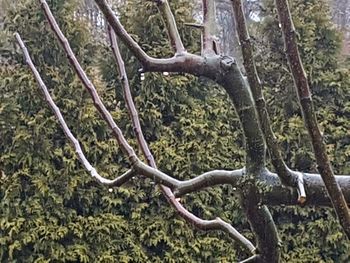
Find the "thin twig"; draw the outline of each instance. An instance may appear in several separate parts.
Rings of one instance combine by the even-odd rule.
[[[44,95],[45,99],[49,105],[59,122],[65,134],[72,144],[74,148],[78,158],[85,169],[100,183],[104,185],[113,186],[120,186],[127,181],[132,178],[135,174],[135,170],[131,169],[122,175],[112,180],[102,177],[90,163],[85,156],[82,150],[79,142],[74,136],[70,130],[63,117],[59,109],[53,100],[49,93],[47,88],[35,66],[31,59],[30,55],[26,47],[19,34],[15,32],[15,36],[24,54],[26,62],[31,70],[38,84]]]
[[[70,46],[68,41],[60,29],[54,17],[53,16],[49,7],[45,0],[39,0],[39,1],[47,19],[53,31],[56,35],[59,41],[66,53],[69,61],[72,66],[80,79],[90,94],[93,100],[95,106],[103,118],[107,123],[112,130],[114,135],[123,151],[128,157],[132,165],[138,161],[136,154],[123,135],[120,129],[114,121],[112,116],[106,108],[100,98],[97,92],[95,87],[86,74],[79,63]]]

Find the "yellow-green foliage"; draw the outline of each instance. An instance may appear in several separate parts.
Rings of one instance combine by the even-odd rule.
[[[19,51],[14,49],[12,33],[18,30],[25,40],[33,59],[74,134],[78,137],[88,158],[103,176],[113,178],[125,170],[127,163],[108,129],[93,106],[90,98],[69,66],[66,58],[49,28],[36,1],[22,0],[7,14],[4,33],[8,36],[1,43],[9,62],[0,67],[0,169],[2,173],[0,187],[0,262],[233,262],[246,256],[235,243],[222,233],[205,233],[184,222],[167,203],[157,187],[148,179],[139,177],[112,192],[96,183],[82,168],[57,122],[42,96]],[[171,74],[167,76],[157,73],[147,73],[142,84],[138,70],[140,66],[130,52],[122,47],[134,97],[145,135],[160,169],[179,179],[189,178],[211,169],[232,169],[244,166],[244,150],[238,121],[224,91],[209,81],[184,74]],[[301,21],[296,21],[298,28],[311,27],[314,33],[299,33],[305,38],[301,45],[311,49],[301,54],[314,54],[304,59],[309,73],[313,67],[312,81],[317,105],[325,105],[319,111],[336,171],[349,173],[349,128],[349,81],[345,78],[346,72],[336,68],[336,36],[326,23],[314,22],[318,17],[309,4],[296,10]],[[283,259],[287,262],[329,262],[347,262],[349,249],[330,210],[291,208],[275,208],[274,215],[282,240]],[[116,121],[121,127],[132,144],[136,147],[131,123],[126,113],[120,85],[109,48],[103,40],[92,37],[86,21],[74,19],[75,1],[54,0],[49,3],[63,31]],[[283,68],[287,67],[282,58],[281,47],[272,46],[279,41],[275,30],[268,33],[273,43],[261,47],[265,60],[260,73],[267,85],[269,102],[275,128],[282,143],[286,159],[293,168],[314,169],[310,147],[295,103],[288,107],[282,104],[291,99],[290,90],[292,83]],[[120,9],[122,22],[148,52],[155,56],[170,56],[171,52],[162,21],[155,6],[147,1],[133,0]],[[231,222],[240,231],[253,240],[251,233],[231,188],[217,187],[184,197],[181,202],[198,216],[209,219],[219,216]],[[184,22],[191,22],[192,12],[190,1],[180,0],[171,2],[186,48],[193,52],[199,52],[199,32],[184,26]],[[326,30],[329,37],[323,46],[316,43]],[[269,20],[276,27],[273,17]]]

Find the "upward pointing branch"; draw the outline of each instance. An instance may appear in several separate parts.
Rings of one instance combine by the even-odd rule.
[[[326,147],[323,140],[323,136],[319,128],[314,111],[311,94],[307,78],[300,57],[296,39],[296,34],[289,7],[287,0],[275,0],[279,18],[283,34],[285,46],[285,51],[293,78],[296,90],[303,114],[305,124],[311,138],[318,169],[325,184],[328,193],[331,198],[332,202],[341,224],[348,238],[350,238],[350,212],[341,189],[336,180],[328,157],[326,151]]]
[[[306,198],[301,176],[289,169],[285,163],[282,157],[278,143],[272,128],[264,97],[262,91],[262,85],[257,72],[254,59],[253,48],[247,28],[241,0],[233,0],[232,3],[236,25],[236,29],[241,47],[243,58],[243,63],[247,73],[247,76],[254,100],[259,118],[260,126],[264,136],[271,159],[273,165],[276,170],[278,175],[283,183],[288,186],[297,187],[300,193],[299,200],[300,203],[304,203]]]
[[[142,131],[137,111],[133,101],[129,85],[128,77],[125,69],[124,62],[121,56],[117,42],[116,36],[112,28],[108,24],[108,35],[110,40],[111,46],[116,63],[120,79],[122,83],[123,89],[124,98],[128,111],[134,130],[138,144],[140,147],[142,152],[148,163],[151,167],[156,168],[156,166],[154,158],[150,151]]]
[[[214,55],[218,53],[218,47],[215,39],[214,39],[216,32],[215,10],[215,1],[213,0],[202,0],[203,20],[202,44],[202,54],[205,55]]]
[[[178,56],[179,55],[185,53],[186,51],[184,47],[180,36],[178,30],[175,19],[170,8],[170,6],[167,0],[154,0],[157,4],[159,10],[162,15],[164,22],[166,26],[168,35],[172,46]]]
[[[53,16],[49,7],[45,0],[39,0],[39,1],[47,19],[51,27],[65,51],[67,55],[69,61],[72,66],[76,72],[78,76],[90,94],[93,100],[95,106],[103,118],[107,123],[112,130],[114,135],[117,139],[118,143],[123,151],[128,157],[131,164],[133,164],[138,161],[136,154],[123,135],[120,129],[114,121],[112,116],[106,108],[100,98],[94,86],[79,63],[70,46],[68,41],[60,29],[54,17]]]

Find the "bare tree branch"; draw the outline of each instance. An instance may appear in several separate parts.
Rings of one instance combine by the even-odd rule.
[[[215,186],[215,185],[230,184],[235,187],[239,186],[239,181],[245,173],[245,169],[240,169],[232,171],[220,170],[216,170],[204,173],[192,179],[180,182],[177,186],[173,187],[175,196],[179,197],[189,193],[198,191],[203,189],[203,188]]]
[[[244,248],[251,252],[250,253],[254,254],[256,249],[252,243],[242,235],[234,228],[229,224],[225,222],[221,219],[217,218],[214,220],[204,220],[194,215],[184,208],[181,203],[178,202],[170,189],[166,187],[163,187],[163,191],[168,201],[173,205],[180,216],[185,219],[188,223],[193,224],[196,228],[207,231],[210,230],[220,230],[226,233],[234,240],[240,244]]]
[[[115,33],[109,25],[108,29],[108,33],[110,40],[111,46],[116,62],[118,71],[122,82],[124,97],[133,126],[136,137],[141,150],[149,165],[155,169],[157,169],[154,158],[150,151],[147,143],[144,138],[139,119],[136,108],[133,101],[130,89],[129,83],[124,64],[124,62],[120,53]],[[214,220],[203,220],[197,217],[184,208],[181,204],[175,197],[170,188],[163,185],[159,185],[162,191],[170,203],[185,220],[195,224],[197,228],[204,230],[221,230],[229,234],[230,237],[238,242],[252,253],[254,253],[255,248],[251,242],[242,235],[229,224],[218,218]],[[154,180],[158,174],[160,175],[158,183],[161,183],[167,180],[167,179],[180,185],[180,182],[162,173],[155,173],[156,170],[150,174]],[[174,187],[173,183],[170,187]],[[148,167],[144,168],[148,170]]]
[[[180,181],[169,176],[158,170],[141,163],[136,165],[139,173],[141,173],[158,183],[164,184],[173,190],[176,197],[180,197],[186,194],[202,190],[207,187],[211,187],[216,185],[229,184],[237,189],[237,193],[241,193],[244,188],[241,180],[245,177],[246,173],[245,168],[232,171],[216,170],[208,172],[191,179],[183,181]],[[276,173],[271,172],[264,168],[259,175],[256,175],[262,183],[272,187],[271,191],[260,194],[264,204],[269,205],[295,205],[299,204],[297,199],[298,195],[297,191],[292,191],[281,184],[279,177]],[[320,175],[318,174],[303,173],[305,189],[308,193],[308,198],[304,204],[307,205],[331,206],[331,202],[326,190],[325,186]],[[338,183],[343,191],[347,201],[350,205],[350,175],[337,175],[336,179]]]
[[[176,55],[180,55],[186,52],[186,51],[184,47],[180,36],[178,30],[175,19],[172,12],[170,8],[170,6],[167,0],[153,0],[155,1],[162,16],[167,29],[167,34],[168,32],[169,39],[173,48],[176,53]]]
[[[157,178],[161,184],[168,186],[178,185],[179,181],[165,174],[160,171],[145,164],[138,159],[134,151],[127,142],[121,131],[112,118],[110,114],[106,109],[99,97],[96,90],[77,60],[67,40],[61,31],[47,4],[44,0],[41,0],[42,6],[50,25],[66,53],[69,60],[84,85],[88,90],[93,99],[95,106],[112,129],[117,139],[118,143],[122,148],[129,158],[132,166],[132,170],[151,178]],[[176,209],[180,215],[199,228],[212,230],[217,229],[221,229],[227,232],[233,239],[237,241],[250,251],[254,251],[254,246],[246,239],[235,230],[232,226],[224,224],[222,220],[218,220],[206,221],[199,218],[187,211],[177,200],[169,188],[162,186],[162,189],[168,199]],[[130,90],[126,95],[128,96],[127,103],[133,118],[133,122],[140,130],[140,124],[138,123],[138,118],[132,110],[136,110],[132,101]],[[143,138],[141,130],[137,134],[142,146],[148,148],[148,147]],[[124,67],[119,67],[119,71],[127,82],[127,80]],[[117,54],[117,60],[121,59],[120,53],[119,56]]]
[[[216,41],[215,37],[216,33],[215,8],[215,1],[211,0],[202,0],[203,22],[202,44],[202,55],[214,55],[219,53],[218,51],[219,45]]]
[[[176,55],[171,58],[153,58],[148,56],[135,41],[134,41],[121,24],[119,20],[113,11],[107,3],[106,0],[95,0],[101,11],[104,15],[107,21],[113,29],[117,35],[123,42],[132,52],[137,58],[143,66],[142,72],[152,71],[165,72],[183,72],[190,73],[196,75],[205,75],[205,69],[202,67],[197,66],[199,65],[203,65],[205,62],[204,58],[190,53],[184,52],[180,55]]]
[[[19,34],[16,32],[15,36],[24,54],[26,62],[30,68],[36,80],[44,95],[45,99],[54,113],[58,120],[64,132],[67,137],[71,142],[74,148],[78,158],[84,167],[99,183],[110,186],[119,186],[126,182],[130,179],[135,175],[135,170],[131,169],[122,175],[118,177],[113,180],[107,179],[99,175],[95,168],[94,168],[86,158],[82,150],[79,142],[74,136],[70,130],[63,117],[59,109],[53,100],[49,93],[47,88],[35,66],[31,59],[30,55]]]
[[[132,122],[133,128],[137,141],[148,164],[156,169],[156,166],[154,158],[150,151],[146,141],[143,134],[140,123],[138,113],[134,104],[131,93],[129,85],[128,77],[125,69],[124,62],[121,56],[117,42],[116,36],[112,28],[108,24],[108,34],[110,41],[110,45],[113,52],[112,52],[115,59],[120,79],[122,83],[124,97],[130,118]]]
[[[303,182],[303,177],[289,170],[284,161],[281,154],[278,142],[272,128],[264,97],[262,91],[262,85],[257,72],[253,52],[253,47],[251,43],[249,33],[247,29],[245,17],[241,0],[233,0],[232,3],[236,25],[236,30],[238,35],[243,57],[243,63],[247,73],[247,76],[254,100],[259,118],[260,126],[264,136],[271,158],[272,163],[283,183],[288,186],[298,187],[300,195],[298,199],[301,204],[305,201],[306,197]]]
[[[49,23],[53,31],[56,35],[60,43],[64,49],[67,55],[69,61],[72,66],[76,72],[78,76],[90,94],[93,100],[94,105],[112,130],[114,135],[123,151],[128,157],[131,164],[133,164],[138,161],[136,154],[123,135],[120,129],[114,121],[112,116],[106,108],[102,102],[93,84],[87,76],[85,72],[80,65],[73,52],[66,37],[64,36],[51,12],[51,11],[45,0],[39,0],[42,8]]]
[[[293,78],[300,105],[303,113],[304,121],[310,135],[318,168],[333,203],[333,205],[338,216],[341,224],[348,238],[350,238],[350,212],[343,194],[335,178],[326,150],[326,146],[323,139],[323,136],[318,126],[313,107],[312,98],[308,82],[299,53],[297,44],[295,28],[291,16],[288,3],[286,0],[276,0],[276,5],[285,45],[285,51]]]

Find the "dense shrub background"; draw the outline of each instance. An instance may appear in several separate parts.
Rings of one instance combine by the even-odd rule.
[[[139,177],[112,192],[96,183],[82,168],[57,122],[45,102],[14,41],[13,32],[20,32],[54,99],[60,107],[72,131],[79,139],[88,158],[103,176],[112,178],[126,170],[127,163],[110,132],[92,105],[90,98],[69,66],[37,3],[29,0],[19,0],[15,6],[8,9],[0,42],[2,64],[0,68],[0,261],[5,262],[233,262],[246,256],[235,243],[222,233],[204,233],[185,223],[168,205],[157,187],[148,179]],[[244,166],[244,149],[239,124],[230,102],[223,90],[209,81],[184,74],[169,74],[147,73],[143,82],[138,72],[140,66],[128,50],[122,47],[136,104],[139,111],[144,132],[160,169],[180,179],[189,178],[211,169],[232,169]],[[319,1],[294,0],[292,8],[303,58],[313,92],[319,121],[325,133],[329,152],[336,173],[350,174],[350,95],[349,70],[339,64],[339,35],[333,28],[329,18],[327,5]],[[256,57],[274,128],[281,143],[286,161],[292,168],[303,171],[316,171],[310,145],[295,98],[292,81],[289,75],[273,4],[266,0],[263,20],[251,25],[256,43]],[[272,207],[272,211],[280,234],[284,262],[348,262],[350,246],[343,235],[331,209],[287,207]],[[121,90],[109,48],[101,32],[91,33],[94,29],[82,15],[77,16],[78,1],[53,0],[48,3],[86,71],[95,84],[106,105],[131,142],[136,147],[131,125],[126,113]],[[153,4],[134,0],[119,8],[122,22],[149,54],[156,56],[170,56],[171,52],[161,18]],[[229,221],[246,236],[254,240],[230,186],[222,186],[192,194],[181,199],[185,206],[198,216],[209,219],[219,216]],[[180,0],[171,2],[186,48],[198,53],[200,49],[200,33],[183,25],[192,21],[193,11],[190,1]]]

